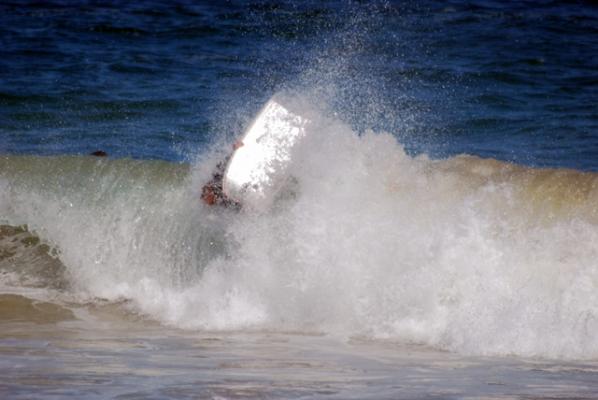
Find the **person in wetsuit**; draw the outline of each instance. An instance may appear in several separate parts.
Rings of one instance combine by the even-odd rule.
[[[241,204],[227,197],[223,190],[223,181],[227,166],[232,154],[230,154],[222,161],[218,163],[214,172],[211,180],[204,185],[202,189],[201,198],[204,203],[211,206],[214,205],[219,205],[229,207],[240,208]],[[233,146],[233,152],[244,144],[240,141],[236,141]]]

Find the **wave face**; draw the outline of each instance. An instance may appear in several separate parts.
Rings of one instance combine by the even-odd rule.
[[[199,201],[199,189],[220,156],[208,154],[191,167],[156,161],[110,160],[87,157],[35,157],[5,156],[0,159],[0,211],[3,227],[2,285],[27,286],[26,279],[10,279],[5,267],[28,246],[17,241],[23,235],[41,239],[46,255],[33,264],[58,257],[60,266],[54,266],[57,281],[46,283],[48,289],[62,290],[84,301],[103,299],[114,301],[129,300],[139,312],[175,327],[206,330],[269,330],[325,333],[342,337],[360,336],[425,344],[466,354],[519,355],[569,359],[598,357],[598,264],[598,179],[596,174],[564,170],[529,169],[488,159],[460,156],[442,161],[409,157],[391,134],[379,133],[357,134],[345,124],[305,110],[313,122],[293,169],[294,183],[267,214],[204,207]]]

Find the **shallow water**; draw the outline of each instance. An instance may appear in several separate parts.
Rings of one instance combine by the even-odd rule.
[[[126,316],[113,306],[103,310],[93,308],[74,310],[84,318],[60,322],[18,321],[1,323],[0,346],[0,395],[12,399],[59,398],[100,399],[211,398],[215,399],[302,398],[376,399],[385,398],[460,399],[468,398],[523,399],[595,398],[598,387],[596,362],[555,362],[506,357],[498,358],[466,357],[421,346],[357,339],[346,342],[320,336],[277,332],[192,332],[166,328],[157,324]]]

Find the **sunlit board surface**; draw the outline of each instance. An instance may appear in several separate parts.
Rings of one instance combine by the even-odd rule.
[[[223,189],[226,196],[246,206],[257,209],[265,209],[270,205],[287,178],[289,166],[292,161],[293,150],[305,136],[305,130],[308,120],[301,116],[290,111],[274,97],[261,110],[247,131],[240,139],[244,145],[234,152],[227,166],[223,182]]]

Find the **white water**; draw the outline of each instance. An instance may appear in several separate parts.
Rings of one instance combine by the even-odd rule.
[[[598,357],[598,227],[585,209],[595,203],[596,193],[589,193],[587,203],[576,205],[572,212],[544,209],[525,196],[521,178],[496,177],[489,165],[471,160],[430,161],[424,157],[410,158],[391,135],[369,133],[359,136],[343,123],[312,113],[309,137],[292,169],[297,182],[271,212],[263,214],[208,208],[199,203],[199,190],[219,156],[203,157],[187,178],[170,182],[131,172],[129,167],[106,167],[111,161],[100,161],[90,176],[72,169],[46,179],[0,177],[0,214],[9,225],[28,224],[30,229],[57,247],[79,298],[130,299],[136,309],[166,324],[184,328],[208,330],[263,330],[320,332],[345,338],[361,336],[427,344],[466,354],[524,355],[566,359]]]

